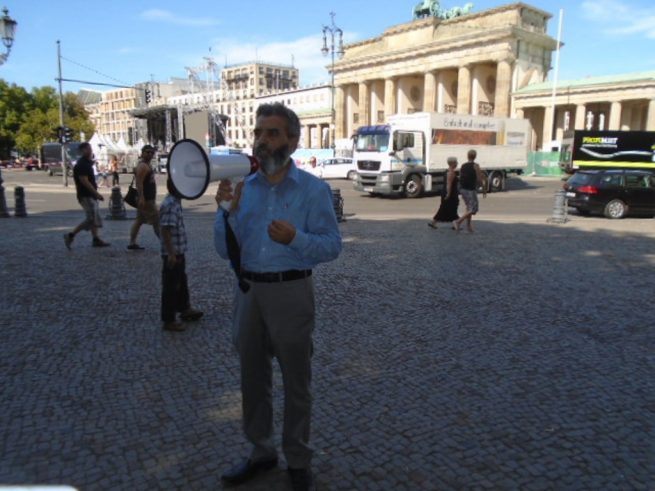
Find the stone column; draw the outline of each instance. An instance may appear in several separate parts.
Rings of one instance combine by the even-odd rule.
[[[655,99],[653,99],[649,101],[647,117],[646,122],[646,131],[655,131]]]
[[[550,143],[553,139],[553,109],[550,105],[545,108],[544,113],[543,129],[542,138],[542,148],[545,152],[550,150]]]
[[[628,131],[631,129],[631,125],[633,114],[633,108],[630,104],[625,106],[622,106],[621,111],[621,118],[620,131]]]
[[[459,66],[458,77],[457,114],[470,114],[471,84],[471,70],[470,65],[465,65],[460,67]]]
[[[509,117],[511,80],[512,72],[512,59],[504,59],[499,61],[497,65],[496,86],[494,100],[494,116],[499,117]]]
[[[310,148],[311,146],[311,126],[309,125],[305,125],[304,128],[303,144],[304,148]]]
[[[580,104],[576,106],[574,127],[573,130],[584,130],[585,128],[586,109],[585,105]]]
[[[365,126],[370,125],[370,103],[369,90],[370,82],[364,81],[359,83],[358,107],[359,113],[359,126]]]
[[[445,71],[440,71],[437,75],[437,82],[438,80],[437,89],[437,96],[436,111],[443,114],[445,107],[445,94],[446,90],[445,85]]]
[[[424,74],[424,88],[423,107],[423,111],[428,112],[434,112],[436,109],[436,103],[437,79],[435,71],[429,71]]]
[[[338,85],[335,89],[335,128],[331,129],[330,146],[334,144],[334,139],[345,138],[345,129],[346,109],[344,89],[344,85]]]
[[[611,102],[610,108],[609,121],[609,125],[608,130],[619,130],[621,121],[621,111],[622,105],[620,101]]]
[[[395,78],[389,78],[385,79],[384,92],[384,106],[385,122],[388,117],[396,112],[396,100],[397,82]]]

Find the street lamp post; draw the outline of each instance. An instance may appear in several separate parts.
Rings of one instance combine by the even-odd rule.
[[[323,46],[321,51],[325,57],[331,52],[331,115],[330,138],[331,149],[335,149],[335,124],[336,120],[335,105],[335,76],[334,67],[336,54],[340,59],[344,56],[343,39],[343,32],[334,22],[335,13],[330,11],[331,21],[331,26],[323,26],[322,30],[323,36]],[[335,49],[335,35],[338,35],[338,45]],[[328,46],[327,37],[329,33],[330,37],[330,46]]]
[[[5,63],[9,55],[14,39],[17,22],[10,17],[8,10],[5,6],[2,11],[4,15],[0,19],[0,35],[6,50],[5,54],[0,54],[0,65]]]

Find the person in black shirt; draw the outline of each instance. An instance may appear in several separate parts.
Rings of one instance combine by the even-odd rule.
[[[471,224],[472,216],[478,212],[479,206],[477,194],[478,186],[482,186],[483,197],[486,198],[487,182],[486,176],[482,171],[480,167],[475,161],[477,154],[476,150],[471,149],[467,153],[468,161],[460,167],[460,193],[466,206],[466,213],[461,217],[453,222],[453,227],[458,233],[462,223],[467,221],[467,230],[472,233],[473,229]]]
[[[133,250],[142,250],[145,248],[136,243],[138,233],[142,224],[152,224],[155,235],[160,238],[159,218],[158,211],[156,204],[156,189],[155,174],[150,163],[155,154],[155,148],[150,145],[145,145],[142,149],[140,159],[135,172],[135,181],[138,192],[137,217],[130,231],[130,242],[126,249]]]
[[[76,192],[78,201],[85,212],[85,220],[82,222],[71,232],[64,234],[64,240],[66,247],[70,250],[73,241],[77,233],[83,230],[89,230],[93,236],[92,243],[92,247],[105,247],[111,245],[98,237],[98,228],[102,227],[102,221],[99,212],[98,200],[103,201],[103,196],[97,192],[97,186],[93,167],[92,152],[91,146],[88,142],[84,142],[79,145],[79,149],[82,155],[77,161],[73,170],[73,175],[76,188]]]

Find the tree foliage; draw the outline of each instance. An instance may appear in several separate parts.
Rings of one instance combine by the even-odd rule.
[[[8,158],[11,151],[15,149],[24,154],[31,153],[36,154],[40,146],[47,141],[55,141],[57,136],[56,129],[59,125],[59,108],[58,95],[55,89],[49,86],[34,88],[29,93],[23,88],[14,84],[9,85],[6,81],[0,79],[0,158]],[[64,124],[72,129],[77,138],[82,131],[88,139],[95,130],[88,113],[76,94],[68,92],[64,96]]]

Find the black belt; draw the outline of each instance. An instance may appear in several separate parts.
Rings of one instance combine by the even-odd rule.
[[[272,283],[296,280],[309,277],[312,275],[312,270],[288,270],[290,271],[257,273],[244,271],[240,274],[242,278],[256,282]]]

